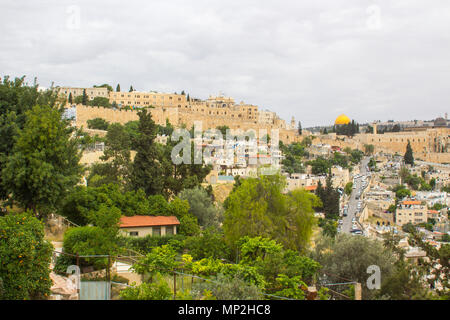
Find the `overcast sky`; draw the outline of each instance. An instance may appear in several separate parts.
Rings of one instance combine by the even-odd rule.
[[[332,124],[339,114],[344,113],[355,121],[433,119],[450,111],[450,1],[446,0],[371,0],[316,0],[290,1],[200,0],[100,1],[0,0],[0,75],[25,76],[31,81],[36,76],[42,86],[47,87],[54,81],[55,85],[80,86],[107,83],[115,87],[119,82],[123,91],[131,85],[139,91],[179,92],[183,89],[192,96],[204,99],[211,94],[221,93],[234,97],[237,103],[244,101],[275,112],[288,121],[294,116],[306,126]]]

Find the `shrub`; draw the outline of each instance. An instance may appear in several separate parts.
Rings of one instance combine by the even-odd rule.
[[[0,274],[1,282],[0,299],[13,300],[45,299],[50,293],[50,289],[52,282],[49,277],[50,271],[49,267],[52,254],[52,245],[44,239],[44,229],[43,224],[29,213],[24,213],[15,215],[7,215],[0,218]]]
[[[143,254],[150,252],[153,248],[168,244],[172,246],[175,250],[179,252],[183,250],[184,246],[185,236],[180,234],[175,235],[161,237],[159,236],[153,236],[149,235],[145,237],[139,238],[130,237],[122,238],[121,241],[122,245],[126,247],[139,252]]]
[[[172,292],[168,284],[163,280],[158,280],[157,282],[151,283],[142,283],[141,285],[127,288],[121,291],[120,294],[121,299],[126,300],[168,300],[172,297]]]

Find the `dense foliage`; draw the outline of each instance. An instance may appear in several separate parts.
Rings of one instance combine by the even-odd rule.
[[[313,207],[320,206],[320,201],[315,195],[303,190],[295,190],[287,195],[283,193],[285,186],[285,178],[279,175],[257,177],[243,180],[238,188],[234,189],[227,200],[223,226],[227,243],[232,246],[243,236],[262,236],[274,239],[282,243],[285,247],[302,251],[308,247],[310,238],[312,234],[312,228],[316,223]]]
[[[7,215],[0,218],[0,280],[1,284],[0,291],[0,299],[13,300],[46,299],[49,295],[52,282],[49,276],[50,272],[49,267],[53,248],[51,244],[44,239],[44,229],[43,224],[29,213],[25,213],[14,215]]]

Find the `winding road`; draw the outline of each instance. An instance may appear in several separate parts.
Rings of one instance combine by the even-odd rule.
[[[348,213],[346,217],[342,217],[343,222],[341,226],[341,232],[349,233],[352,229],[352,218],[356,217],[356,213],[358,212],[357,205],[358,201],[356,197],[358,193],[363,191],[362,186],[363,180],[361,176],[354,180],[354,186],[357,186],[352,191],[350,198],[347,204],[348,206]],[[370,159],[369,157],[365,157],[361,162],[360,167],[360,175],[365,175],[368,173],[367,166]]]

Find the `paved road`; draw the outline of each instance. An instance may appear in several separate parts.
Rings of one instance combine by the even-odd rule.
[[[352,218],[356,217],[357,209],[357,205],[359,200],[356,199],[357,194],[360,190],[362,193],[362,176],[354,180],[354,186],[357,186],[353,190],[348,203],[348,212],[346,217],[342,217],[343,223],[341,227],[341,232],[349,233],[352,229]],[[368,172],[366,168],[370,158],[366,157],[362,161],[360,165],[360,174],[365,174]]]

